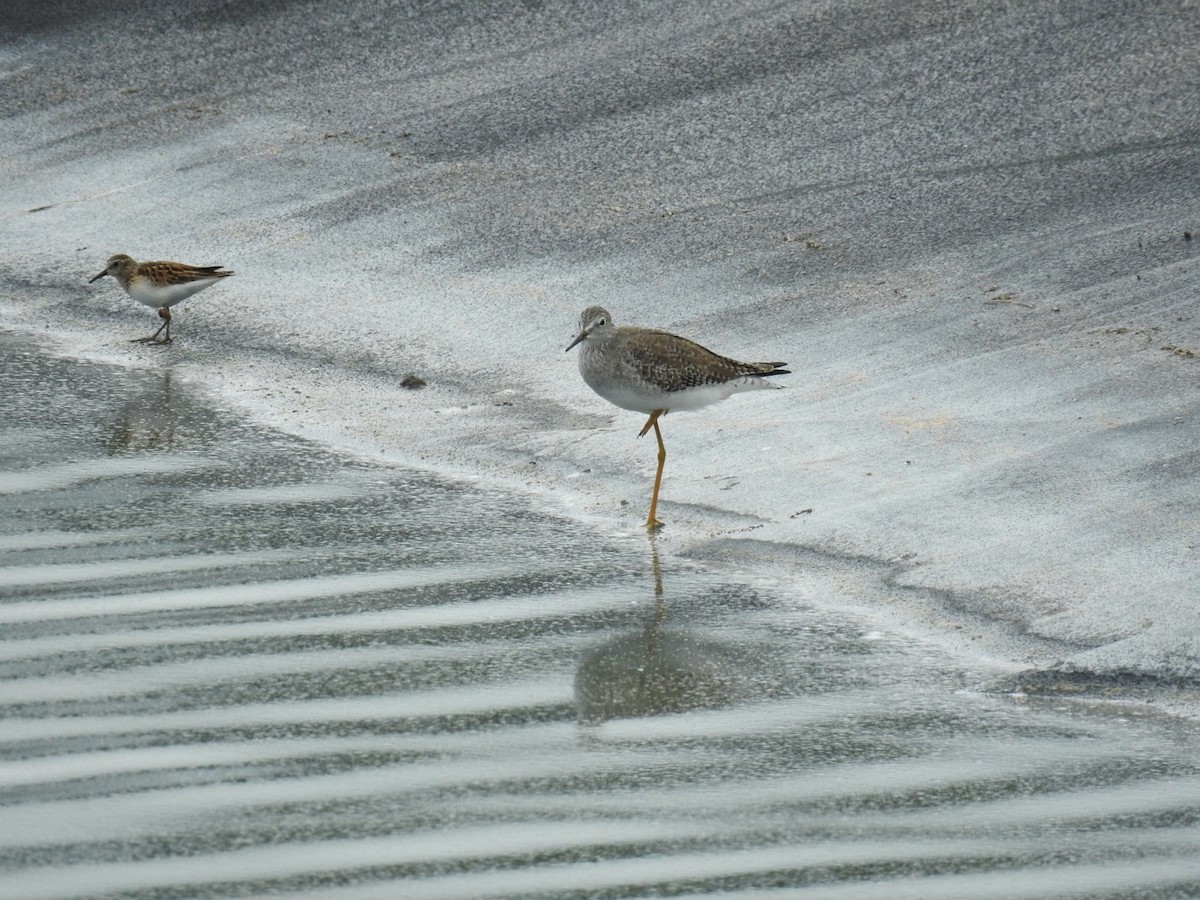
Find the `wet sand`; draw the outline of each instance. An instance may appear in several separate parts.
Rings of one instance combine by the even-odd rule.
[[[1179,897],[1194,894],[1200,777],[1192,725],[1142,705],[1048,701],[979,691],[1009,668],[874,626],[874,614],[829,613],[847,602],[841,573],[814,565],[798,580],[678,558],[641,533],[617,537],[545,510],[538,497],[383,464],[263,427],[169,370],[139,370],[55,356],[24,337],[0,333],[0,679],[0,893],[26,900],[73,897],[459,897],[644,896],[782,891],[826,897]]]
[[[812,565],[840,573],[839,603],[952,649],[1039,672],[1025,687],[1189,706],[1197,688],[1197,427],[1196,208],[1197,16],[1177,4],[816,4],[549,4],[500,10],[459,3],[413,8],[354,2],[324,9],[196,4],[16,4],[1,12],[0,72],[9,101],[0,171],[0,322],[52,337],[68,354],[152,369],[164,365],[231,398],[263,422],[373,456],[534,493],[546,506],[615,535],[636,531],[648,494],[654,454],[633,436],[640,423],[590,394],[564,353],[582,307],[600,302],[623,322],[670,328],[734,356],[784,358],[795,369],[787,390],[668,418],[663,553],[718,558],[800,583]],[[110,283],[84,284],[112,252],[229,266],[239,274],[179,308],[169,350],[128,344],[158,323]],[[412,372],[430,384],[420,392],[398,386]]]

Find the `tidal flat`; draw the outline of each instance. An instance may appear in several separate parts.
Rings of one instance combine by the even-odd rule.
[[[1193,727],[1142,706],[1068,704],[978,691],[999,669],[806,601],[788,583],[666,554],[646,534],[601,532],[539,508],[538,497],[386,465],[261,426],[163,367],[131,369],[62,357],[23,336],[1,334],[0,395],[0,882],[7,897],[602,897],[773,894],[830,897],[1188,897],[1200,892],[1200,769]]]

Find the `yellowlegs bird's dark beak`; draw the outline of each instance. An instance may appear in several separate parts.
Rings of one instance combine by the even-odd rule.
[[[566,352],[568,352],[577,345],[587,338],[588,332],[584,330],[570,343],[566,349]]]
[[[100,278],[108,274],[106,270],[102,271],[98,274],[89,280],[89,284],[94,282]]]

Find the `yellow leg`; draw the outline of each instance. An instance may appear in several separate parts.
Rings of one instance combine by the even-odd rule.
[[[645,435],[652,426],[654,430],[658,444],[658,462],[649,512],[646,524],[647,530],[655,530],[662,527],[662,523],[656,519],[656,511],[666,454],[665,446],[657,420],[666,410],[657,410],[652,412],[644,427],[639,433],[639,437]]]

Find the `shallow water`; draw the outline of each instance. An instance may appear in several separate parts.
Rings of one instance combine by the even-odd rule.
[[[161,370],[131,371],[50,356],[25,339],[0,334],[0,896],[14,897],[612,897],[770,894],[823,897],[1200,897],[1200,762],[1191,725],[1124,709],[1040,705],[971,692],[973,663],[805,606],[781,586],[674,559],[641,536],[604,535],[539,512],[533,500],[358,459],[250,424],[171,376],[168,349]]]

